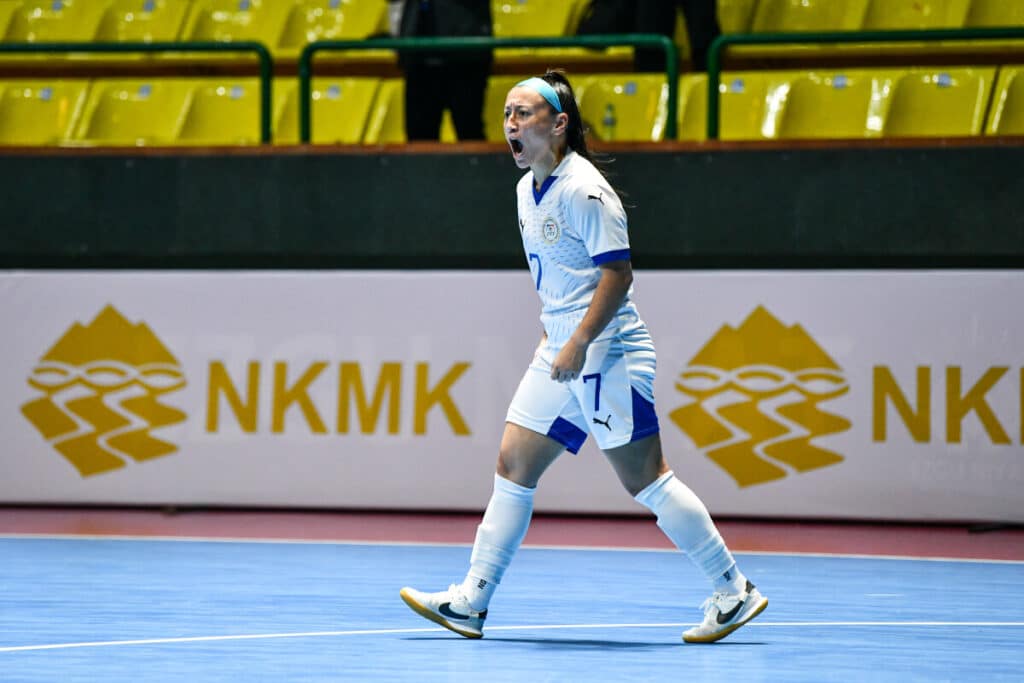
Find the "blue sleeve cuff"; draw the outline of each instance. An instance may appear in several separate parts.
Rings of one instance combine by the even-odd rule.
[[[630,259],[630,249],[623,249],[621,250],[610,251],[592,257],[593,263],[598,266],[609,262]]]

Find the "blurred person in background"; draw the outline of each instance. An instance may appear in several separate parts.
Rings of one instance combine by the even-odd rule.
[[[405,75],[405,127],[408,140],[439,140],[444,108],[450,109],[458,140],[483,140],[485,136],[482,109],[487,82],[491,71],[492,55],[490,50],[445,52],[401,51],[398,59]],[[393,33],[401,37],[492,37],[492,22],[490,0],[404,0],[390,3],[389,16]]]
[[[581,35],[627,33],[661,34],[673,39],[676,27],[677,9],[682,11],[686,26],[691,60],[695,71],[706,71],[708,50],[713,40],[722,33],[718,21],[716,0],[592,0],[580,23],[577,33]],[[635,52],[635,70],[644,72],[665,70],[665,56],[662,50],[655,48],[637,48]]]
[[[520,82],[506,96],[503,129],[517,167],[530,170],[517,183],[518,224],[534,284],[541,301],[542,338],[509,406],[499,450],[492,494],[476,534],[468,571],[462,583],[431,594],[405,586],[399,596],[414,612],[467,638],[482,638],[489,602],[524,538],[532,517],[534,494],[543,473],[566,449],[575,454],[591,434],[627,492],[656,515],[658,526],[710,581],[714,594],[704,602],[704,621],[683,633],[684,642],[707,643],[723,638],[764,611],[768,602],[740,570],[700,498],[670,471],[663,455],[653,392],[656,362],[655,346],[632,298],[633,275],[625,211],[616,192],[593,163],[572,86],[562,72],[552,71]],[[570,567],[550,585],[554,603],[563,585],[578,590]],[[662,599],[673,583],[671,575],[649,589],[648,599]],[[600,587],[594,585],[595,599],[600,599]],[[634,619],[631,605],[623,606]]]

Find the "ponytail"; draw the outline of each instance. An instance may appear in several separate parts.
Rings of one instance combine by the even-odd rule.
[[[558,96],[563,111],[568,117],[568,123],[566,131],[566,137],[569,148],[593,163],[593,156],[587,147],[586,138],[586,130],[578,107],[573,89],[564,72],[560,70],[548,70],[541,78],[553,87]]]
[[[590,162],[607,178],[606,167],[611,160],[590,151],[587,145],[587,131],[580,112],[573,89],[563,70],[559,69],[548,69],[541,78],[551,86],[557,94],[563,111],[568,117],[568,123],[566,129],[566,138],[568,147]],[[621,191],[616,190],[620,196],[626,196]]]

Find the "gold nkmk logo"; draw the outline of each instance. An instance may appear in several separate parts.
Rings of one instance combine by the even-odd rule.
[[[690,361],[675,386],[693,401],[671,413],[670,417],[712,461],[720,466],[742,487],[784,478],[789,469],[802,472],[839,463],[844,457],[811,443],[813,439],[849,429],[852,424],[844,418],[819,410],[820,403],[847,393],[849,388],[840,368],[799,325],[786,327],[767,310],[759,305],[737,329],[724,325]]]
[[[151,436],[151,430],[182,422],[186,413],[159,403],[159,396],[185,387],[185,379],[178,361],[144,323],[132,324],[111,306],[106,306],[87,327],[76,323],[44,354],[34,369],[27,383],[43,394],[22,406],[22,412],[48,442],[85,477],[124,467],[126,458],[139,462],[174,453],[178,447]]]

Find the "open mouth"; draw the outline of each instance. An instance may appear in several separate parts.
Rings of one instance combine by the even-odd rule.
[[[514,154],[518,155],[523,150],[523,146],[521,142],[517,139],[509,139],[509,144]]]

